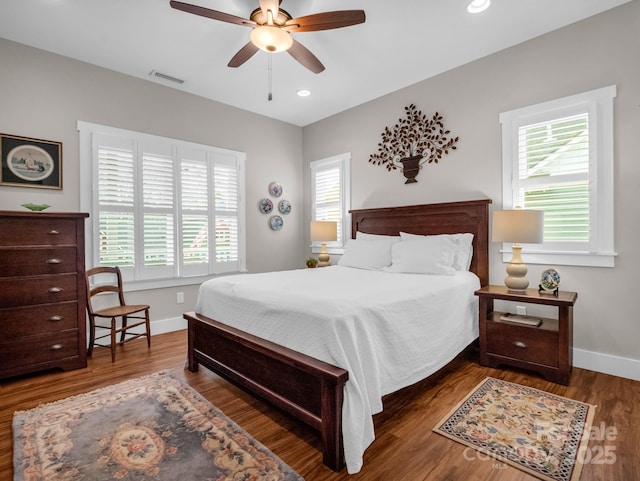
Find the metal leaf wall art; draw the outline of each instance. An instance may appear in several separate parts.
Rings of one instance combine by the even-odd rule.
[[[452,136],[449,130],[445,130],[442,116],[436,111],[430,119],[412,104],[404,108],[406,117],[400,119],[392,128],[386,127],[381,136],[381,141],[378,145],[378,152],[370,155],[369,162],[375,165],[385,166],[389,172],[402,167],[404,175],[407,179],[405,183],[417,183],[416,176],[424,163],[438,163],[444,154],[448,154],[450,150],[455,150],[459,138]]]

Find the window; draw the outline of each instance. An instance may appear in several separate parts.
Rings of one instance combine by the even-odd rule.
[[[350,195],[349,183],[350,173],[350,153],[347,153],[328,158],[311,162],[311,221],[337,221],[337,242],[327,242],[327,252],[338,254],[343,253],[344,245],[351,234],[349,221]],[[319,243],[311,247],[314,253],[321,252]]]
[[[516,206],[544,211],[544,244],[525,246],[524,262],[609,267],[614,266],[613,211],[613,99],[617,93],[614,85],[596,90],[500,114],[503,136],[503,208],[508,209]],[[508,262],[511,250],[505,245],[504,258]]]
[[[87,239],[88,262],[94,266],[119,266],[126,280],[137,284],[137,289],[200,282],[198,277],[244,270],[244,164],[245,154],[171,139],[79,122],[83,171],[81,175],[83,209],[90,211],[92,228]]]

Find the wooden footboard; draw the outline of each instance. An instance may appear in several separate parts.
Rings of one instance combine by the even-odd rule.
[[[199,363],[240,387],[282,409],[320,432],[324,464],[337,472],[344,468],[344,456],[342,436],[342,416],[343,388],[348,378],[348,371],[241,331],[194,312],[188,312],[183,315],[188,322],[188,369],[193,372],[197,371]]]

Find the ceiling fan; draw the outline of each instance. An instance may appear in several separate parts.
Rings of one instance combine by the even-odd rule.
[[[325,68],[315,55],[291,36],[291,32],[305,32],[326,30],[350,26],[365,22],[365,12],[361,10],[349,10],[318,13],[297,18],[293,18],[289,13],[279,7],[281,0],[259,0],[259,7],[253,11],[248,19],[199,6],[171,0],[169,5],[174,9],[224,22],[251,27],[250,41],[236,53],[228,63],[228,67],[239,67],[248,60],[260,49],[270,53],[286,51],[302,65],[316,74],[322,72]]]

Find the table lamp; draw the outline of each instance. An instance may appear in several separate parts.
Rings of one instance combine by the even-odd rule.
[[[319,262],[318,267],[330,266],[330,257],[326,249],[326,241],[333,241],[337,240],[337,222],[331,221],[312,221],[310,225],[310,233],[311,241],[321,241],[321,252],[318,258]]]
[[[506,268],[507,276],[504,282],[509,291],[516,292],[525,292],[530,282],[526,279],[527,267],[522,261],[520,243],[542,243],[544,232],[544,212],[536,210],[525,210],[517,207],[513,210],[495,211],[493,217],[492,241],[514,243],[512,247],[512,258]]]

